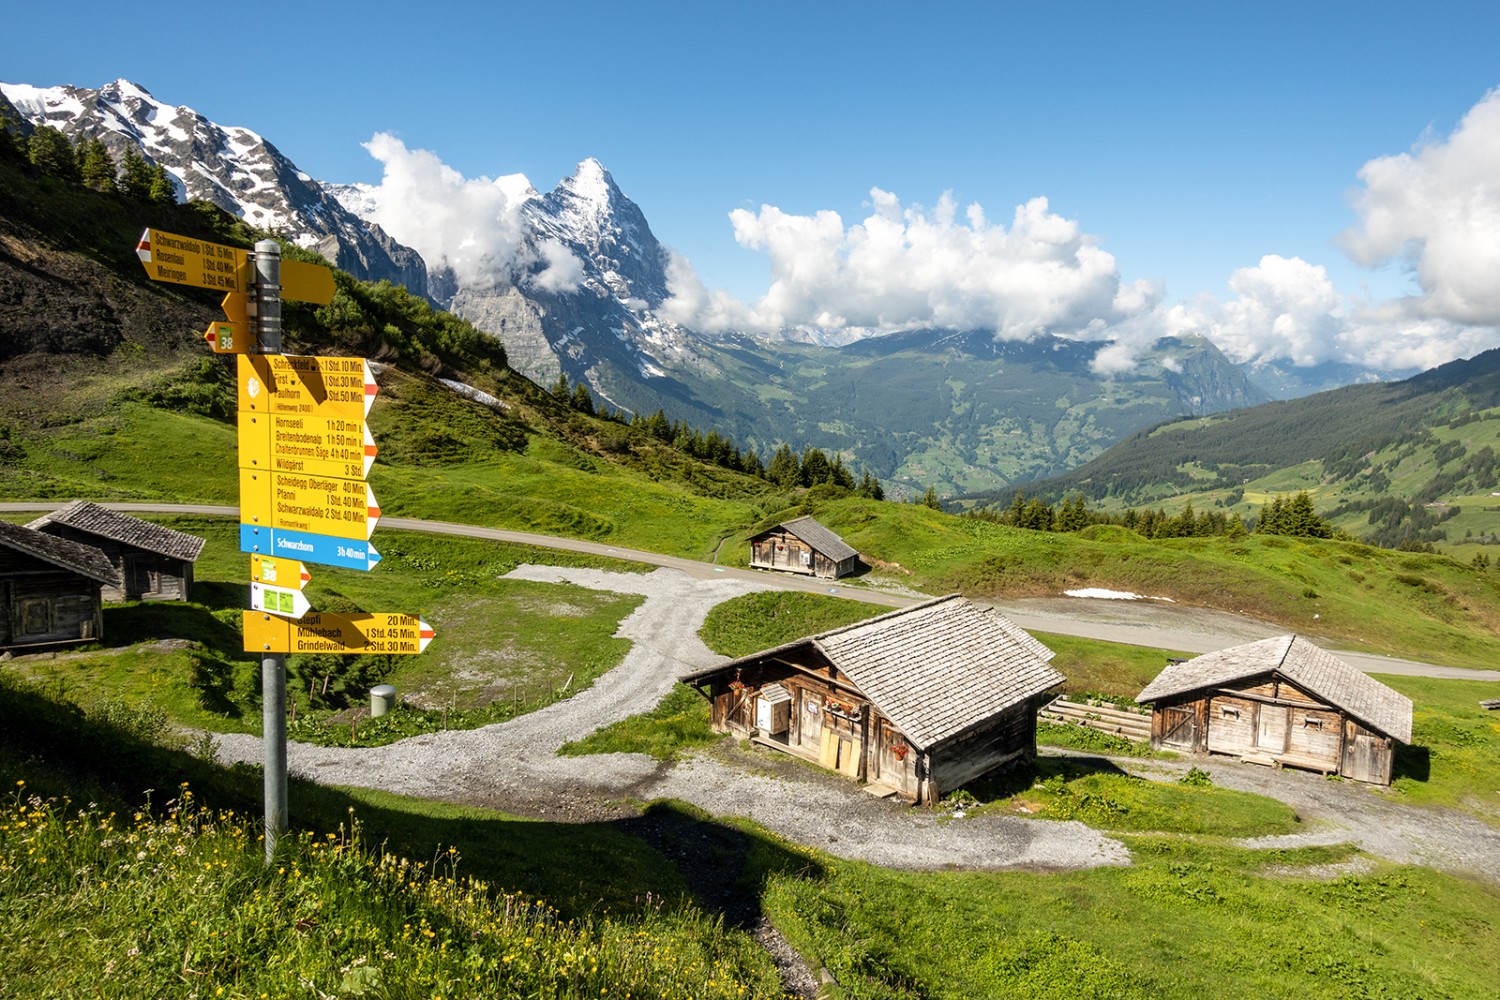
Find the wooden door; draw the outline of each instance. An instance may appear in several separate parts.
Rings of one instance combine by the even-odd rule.
[[[800,723],[797,736],[799,745],[808,748],[819,747],[821,741],[822,725],[822,696],[818,692],[804,690],[800,692],[801,704]]]
[[[1170,706],[1162,709],[1162,743],[1189,748],[1197,748],[1198,730],[1195,712],[1193,706]]]
[[[1285,706],[1262,704],[1259,708],[1259,721],[1256,739],[1256,748],[1282,754],[1286,751],[1290,709]]]
[[[1385,739],[1366,732],[1358,732],[1346,746],[1344,774],[1352,779],[1386,785],[1390,779],[1390,747]]]

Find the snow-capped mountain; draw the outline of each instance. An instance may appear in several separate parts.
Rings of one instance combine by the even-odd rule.
[[[430,260],[429,296],[436,302],[502,339],[513,367],[542,383],[554,380],[560,371],[589,383],[597,393],[618,407],[633,408],[619,381],[662,377],[668,368],[702,363],[694,333],[660,318],[657,311],[669,296],[667,273],[668,254],[655,237],[641,209],[623,193],[603,165],[591,157],[544,195],[519,175],[496,181],[506,191],[507,217],[494,223],[514,230],[516,245],[503,255],[503,264],[477,269],[471,263],[455,271],[448,260]],[[330,185],[328,189],[349,211],[371,222],[382,217],[381,190],[364,185]]]
[[[122,79],[97,89],[68,86],[40,88],[23,84],[0,83],[0,91],[31,125],[50,125],[72,138],[84,134],[100,138],[118,162],[128,148],[134,148],[149,162],[162,166],[173,179],[180,198],[209,200],[256,227],[286,232],[299,244],[316,251],[356,277],[372,280],[387,279],[425,295],[427,276],[422,257],[353,214],[259,134],[246,128],[221,126],[188,107],[166,105],[137,84]]]

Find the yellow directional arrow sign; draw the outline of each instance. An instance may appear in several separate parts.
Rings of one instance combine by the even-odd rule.
[[[138,243],[137,253],[149,277],[154,280],[228,291],[248,291],[251,283],[251,273],[246,250],[147,228]]]
[[[302,590],[310,580],[310,574],[303,563],[297,560],[252,554],[250,557],[251,581],[289,589]]]
[[[253,275],[249,263],[249,252],[243,249],[147,228],[138,243],[137,255],[152,280],[230,291],[247,292],[253,284]],[[294,260],[284,260],[280,262],[281,298],[320,304],[330,303],[336,290],[331,269],[327,266]]]
[[[363,421],[378,390],[367,361],[363,358],[321,357],[272,354],[268,355],[241,355],[238,359],[240,413],[278,414]]]
[[[203,336],[216,353],[246,353],[254,350],[256,343],[256,334],[249,318],[249,296],[246,292],[233,291],[226,293],[222,303],[222,307],[227,319],[223,321],[214,321]]]
[[[329,267],[295,260],[283,259],[280,264],[281,298],[318,304],[331,303],[335,290],[332,271]]]
[[[239,467],[293,473],[303,473],[347,479],[364,479],[378,451],[367,425],[361,420],[248,412],[238,413]]]
[[[364,480],[342,479],[306,474],[240,469],[240,523],[346,539],[369,540],[381,513],[374,495]]]
[[[435,634],[431,627],[415,615],[397,613],[365,613],[344,616],[323,612],[309,612],[296,622],[268,612],[246,611],[243,615],[244,651],[267,653],[344,653],[417,654],[424,650]]]

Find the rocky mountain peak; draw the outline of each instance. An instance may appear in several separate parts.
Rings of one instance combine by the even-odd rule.
[[[180,198],[208,200],[259,228],[281,230],[299,244],[318,252],[360,279],[397,281],[421,295],[426,293],[426,267],[419,255],[355,216],[269,142],[249,128],[221,126],[186,106],[168,106],[132,80],[119,79],[97,89],[66,86],[43,88],[18,84],[0,84],[0,90],[32,125],[48,124],[72,137],[87,135],[101,139],[118,162],[131,149],[164,168],[174,181]]]

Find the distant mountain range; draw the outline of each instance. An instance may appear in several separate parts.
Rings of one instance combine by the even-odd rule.
[[[842,452],[853,465],[867,467],[901,493],[933,486],[945,494],[991,489],[1066,472],[1094,458],[1133,431],[1173,417],[1216,413],[1373,376],[1360,371],[1242,370],[1203,337],[1162,340],[1133,372],[1104,379],[1089,368],[1099,345],[1047,336],[1024,342],[999,341],[989,331],[920,330],[853,341],[802,330],[777,340],[740,335],[708,337],[664,319],[659,313],[668,296],[667,256],[642,213],[597,160],[586,159],[550,193],[522,192],[519,264],[509,275],[466,279],[393,240],[374,222],[377,192],[363,186],[326,184],[309,177],[264,138],[247,129],[220,126],[188,108],[167,106],[138,85],[122,80],[97,89],[0,84],[0,112],[7,102],[29,123],[101,138],[118,160],[128,146],[169,171],[183,198],[209,200],[254,226],[284,234],[359,278],[397,282],[503,340],[513,367],[546,385],[561,375],[586,384],[610,407],[648,415],[658,409],[700,427],[713,427],[766,455],[780,443]],[[562,285],[545,280],[545,270],[559,260],[569,261],[571,280]]]

